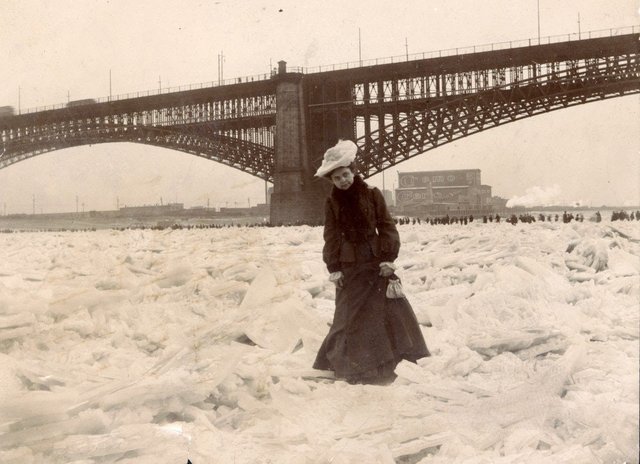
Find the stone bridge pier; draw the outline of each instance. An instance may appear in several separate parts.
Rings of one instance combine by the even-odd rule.
[[[314,177],[314,173],[320,165],[324,151],[335,144],[339,138],[355,139],[355,130],[351,114],[342,114],[332,109],[331,100],[345,97],[344,92],[350,97],[350,91],[348,87],[341,92],[326,92],[326,85],[306,85],[304,74],[287,72],[285,61],[279,61],[276,90],[276,127],[275,152],[274,190],[271,196],[270,220],[272,224],[322,224],[324,220],[324,204],[331,187],[330,182]]]

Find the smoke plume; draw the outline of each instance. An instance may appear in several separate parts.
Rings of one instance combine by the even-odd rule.
[[[506,207],[512,207],[520,206],[524,207],[547,206],[557,205],[559,202],[559,196],[561,192],[559,186],[554,185],[550,187],[542,187],[536,186],[528,188],[523,196],[516,196],[508,200]]]

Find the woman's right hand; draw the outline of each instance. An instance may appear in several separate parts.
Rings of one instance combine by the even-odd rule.
[[[341,289],[343,287],[344,283],[344,276],[342,272],[340,271],[330,273],[329,280],[330,281],[335,284],[337,289]]]
[[[384,277],[388,277],[392,275],[395,272],[396,268],[395,264],[391,262],[383,262],[379,264],[380,268],[380,272],[379,275]]]

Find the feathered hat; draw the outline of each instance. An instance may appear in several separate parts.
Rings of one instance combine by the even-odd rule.
[[[322,164],[315,173],[315,176],[320,177],[324,177],[332,171],[341,167],[346,167],[353,163],[355,159],[357,151],[357,145],[353,142],[349,140],[339,140],[337,144],[325,151]]]

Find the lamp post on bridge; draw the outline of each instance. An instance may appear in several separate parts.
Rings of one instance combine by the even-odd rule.
[[[578,12],[578,38],[580,41],[581,37],[581,25],[580,12]]]
[[[361,43],[361,30],[362,29],[358,28],[358,43],[359,61],[359,65],[362,66],[362,62]]]
[[[224,79],[223,76],[223,71],[224,55],[222,50],[218,56],[218,85],[222,85]]]
[[[540,45],[540,0],[537,0],[537,27],[538,41],[538,45]]]

